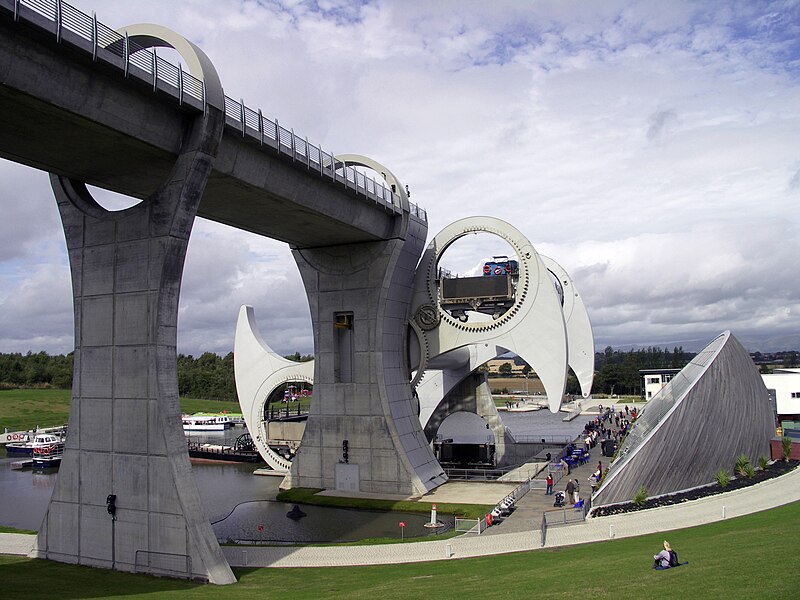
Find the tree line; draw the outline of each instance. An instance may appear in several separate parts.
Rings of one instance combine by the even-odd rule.
[[[681,369],[697,354],[684,351],[682,347],[676,347],[672,350],[656,347],[628,351],[614,350],[611,346],[607,346],[604,351],[595,353],[595,374],[592,393],[599,393],[625,395],[641,395],[642,391],[639,370],[646,369]]]
[[[627,351],[615,350],[609,346],[603,351],[595,354],[595,373],[593,393],[628,395],[641,395],[640,369],[683,368],[696,354],[683,351],[682,347],[675,347],[672,351],[658,347]],[[222,356],[207,351],[196,358],[191,355],[178,354],[177,365],[179,394],[184,397],[225,400],[237,400],[232,352]],[[44,352],[0,353],[0,387],[44,387],[71,388],[73,353],[58,355],[50,355]],[[570,374],[566,393],[580,393],[577,378]],[[302,355],[298,352],[285,357],[298,362],[303,362],[314,359],[312,355]],[[797,352],[791,352],[790,358],[797,362]]]
[[[196,358],[191,355],[179,354],[177,358],[177,370],[179,394],[183,397],[235,401],[237,397],[235,383],[232,351],[223,357],[211,352],[206,352]],[[19,353],[0,353],[0,388],[22,388],[48,387],[68,389],[72,386],[73,363],[73,353],[62,355],[50,355],[44,352],[29,352],[25,354]],[[311,355],[302,355],[297,352],[285,358],[301,362],[313,359]]]

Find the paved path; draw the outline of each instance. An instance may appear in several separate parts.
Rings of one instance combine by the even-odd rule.
[[[223,547],[223,552],[232,566],[273,567],[347,566],[417,562],[498,554],[539,549],[541,545],[539,522],[531,522],[521,515],[517,520],[509,519],[491,535],[472,535],[437,541],[372,546],[302,547]],[[548,528],[545,547],[563,546],[654,533],[703,524],[761,511],[800,500],[800,468],[788,474],[742,489],[689,502],[620,515],[590,519],[582,524]],[[20,534],[0,534],[0,553],[26,555],[32,551],[36,536]],[[518,523],[521,530],[511,531],[512,527],[502,530],[503,526]]]

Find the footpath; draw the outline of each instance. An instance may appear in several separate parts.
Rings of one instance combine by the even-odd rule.
[[[223,546],[223,553],[233,567],[302,567],[347,566],[420,562],[491,555],[541,549],[540,519],[531,519],[524,506],[524,497],[523,505],[501,524],[480,535],[469,534],[445,540],[383,545],[322,547],[248,546]],[[746,488],[675,505],[618,515],[588,519],[580,524],[549,527],[546,534],[546,548],[594,542],[661,532],[704,524],[758,512],[800,500],[800,468],[791,472]],[[28,555],[33,551],[36,535],[0,533],[0,554]],[[535,491],[528,494],[530,502],[541,502],[544,495]],[[555,489],[563,489],[566,482],[562,481]],[[552,506],[551,496],[547,496],[547,501]]]

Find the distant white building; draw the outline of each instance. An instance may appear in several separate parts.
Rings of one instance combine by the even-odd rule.
[[[642,383],[641,387],[643,396],[646,400],[650,400],[654,396],[681,370],[679,369],[644,369],[639,371]]]
[[[800,430],[800,368],[780,368],[769,374],[762,374],[762,378],[766,387],[775,398],[777,416],[784,429]]]

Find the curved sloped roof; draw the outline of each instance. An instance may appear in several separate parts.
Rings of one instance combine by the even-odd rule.
[[[775,425],[765,386],[749,355],[732,334],[727,330],[715,338],[654,397],[641,412],[626,438],[618,456],[593,499],[594,506],[630,500],[640,486],[645,486],[650,496],[668,493],[711,482],[719,468],[731,470],[737,455],[745,453],[754,461],[760,456],[769,456],[769,441]]]

